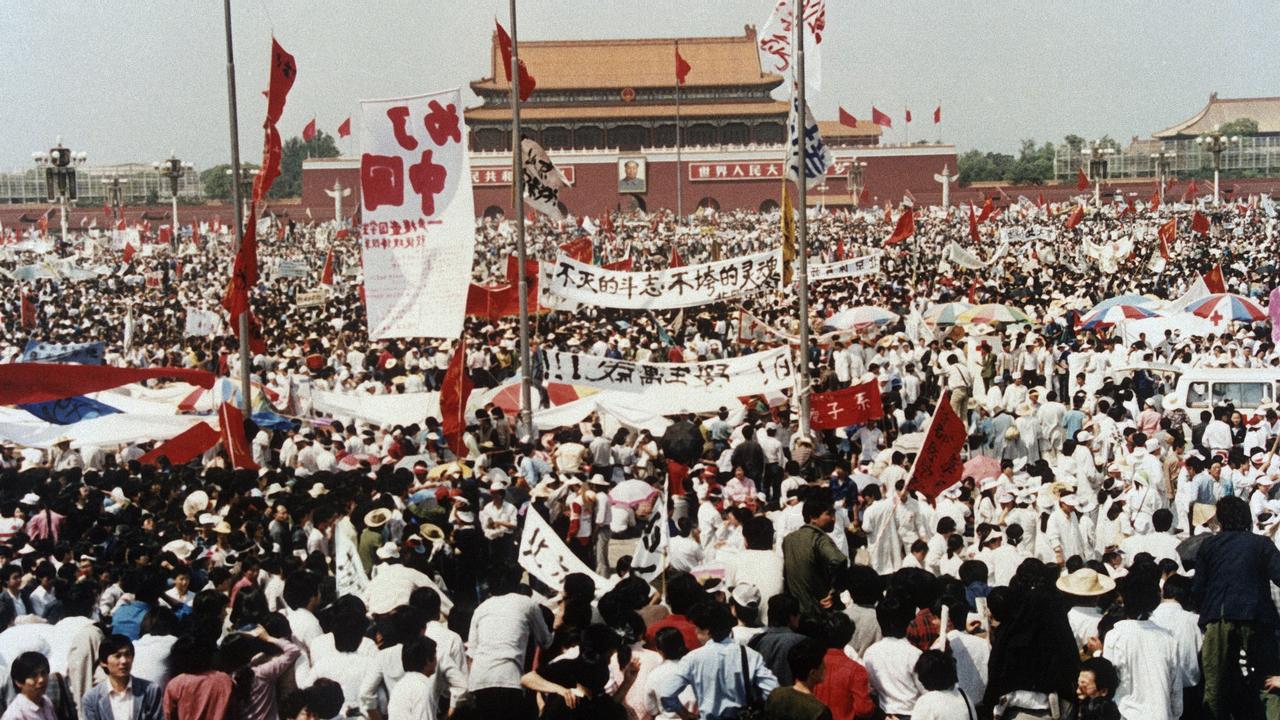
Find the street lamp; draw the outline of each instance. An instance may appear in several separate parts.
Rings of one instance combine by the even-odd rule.
[[[1094,200],[1096,206],[1101,207],[1100,189],[1102,180],[1107,176],[1108,162],[1107,158],[1115,152],[1113,148],[1104,145],[1096,140],[1091,143],[1089,150],[1089,175],[1094,178]]]
[[[244,217],[248,218],[252,192],[252,187],[255,177],[259,174],[259,170],[242,167],[240,180],[241,192],[241,196],[244,200],[244,207],[243,209]],[[225,172],[228,177],[234,173],[229,167]]]
[[[106,187],[107,200],[108,204],[114,206],[116,210],[114,221],[117,222],[123,217],[123,185],[127,184],[128,179],[118,175],[115,175],[109,178],[102,178],[101,181]]]
[[[179,228],[177,212],[177,198],[180,180],[186,171],[193,170],[193,165],[187,162],[183,162],[176,158],[175,154],[171,149],[171,155],[167,160],[154,162],[152,164],[153,169],[161,175],[169,180],[172,206],[172,222],[171,242],[176,248],[178,237]]]
[[[1200,146],[1202,150],[1209,152],[1213,158],[1214,184],[1214,205],[1220,204],[1219,185],[1219,177],[1221,166],[1221,156],[1230,143],[1239,143],[1240,139],[1238,136],[1227,136],[1220,132],[1220,126],[1215,126],[1213,131],[1195,139],[1196,144]]]
[[[88,156],[83,152],[75,153],[62,145],[61,136],[57,136],[57,145],[46,152],[33,152],[33,161],[45,170],[47,200],[51,203],[56,202],[60,208],[62,244],[68,243],[67,210],[68,200],[74,201],[77,197],[75,168],[84,164]]]
[[[850,161],[849,166],[849,171],[847,177],[847,184],[852,193],[852,201],[856,207],[859,203],[859,199],[864,180],[864,176],[867,163],[863,161],[860,161],[855,158]]]
[[[1165,191],[1166,179],[1169,168],[1169,161],[1176,157],[1176,153],[1167,151],[1162,149],[1158,152],[1150,155],[1156,166],[1156,175],[1158,183],[1158,196],[1161,206],[1165,201]]]

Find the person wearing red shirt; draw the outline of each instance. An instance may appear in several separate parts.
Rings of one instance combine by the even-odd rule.
[[[804,628],[805,634],[826,640],[825,673],[823,679],[813,690],[813,695],[830,709],[833,720],[849,720],[871,718],[877,709],[871,697],[868,672],[861,664],[849,658],[843,649],[852,639],[855,627],[852,620],[842,612],[828,612],[813,621],[812,627]]]

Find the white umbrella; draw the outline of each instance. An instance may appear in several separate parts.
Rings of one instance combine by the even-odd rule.
[[[855,329],[860,330],[875,325],[882,325],[894,322],[900,318],[899,314],[873,306],[856,306],[837,313],[823,323],[827,327],[844,330]]]

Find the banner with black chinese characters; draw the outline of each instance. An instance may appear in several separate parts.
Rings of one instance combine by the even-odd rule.
[[[575,573],[585,574],[591,578],[599,590],[607,589],[611,585],[609,581],[595,574],[585,563],[572,553],[546,521],[536,512],[528,512],[525,516],[518,554],[518,563],[530,575],[559,592],[563,589],[564,580],[567,575]]]
[[[760,292],[776,290],[781,278],[781,264],[779,252],[767,252],[716,262],[643,272],[616,272],[576,261],[563,256],[559,257],[551,268],[549,278],[544,278],[545,292],[582,305],[628,309],[675,309],[743,298]]]
[[[415,97],[362,102],[361,227],[364,288],[370,338],[417,337],[456,338],[462,331],[474,251],[474,206],[460,90],[454,89]]]
[[[648,582],[653,582],[667,566],[667,549],[670,539],[666,508],[667,498],[665,493],[659,496],[650,515],[643,523],[632,557],[631,572]]]
[[[675,392],[708,391],[730,396],[748,396],[770,391],[791,390],[794,386],[794,367],[789,349],[785,346],[739,357],[693,363],[640,363],[589,355],[547,350],[547,380],[580,386],[637,393],[646,392],[656,388],[669,388]]]
[[[809,264],[808,269],[808,278],[810,282],[842,278],[855,277],[880,273],[880,255],[868,255],[852,258],[840,262]]]
[[[550,160],[543,148],[531,139],[525,138],[521,140],[522,179],[524,192],[528,205],[554,221],[564,220],[559,207],[558,191],[569,184],[565,177]]]

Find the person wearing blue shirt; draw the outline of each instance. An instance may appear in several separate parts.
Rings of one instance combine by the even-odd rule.
[[[703,645],[684,656],[673,673],[665,677],[656,689],[662,709],[689,718],[679,697],[685,687],[692,687],[697,701],[698,717],[707,720],[717,720],[733,710],[746,707],[752,699],[762,703],[778,686],[778,680],[765,664],[762,656],[756,651],[736,643],[732,638],[732,630],[736,621],[726,605],[707,600],[689,611],[689,616]],[[744,655],[748,678],[744,680],[742,668]],[[748,682],[752,688],[748,697]]]
[[[122,588],[126,594],[134,595],[132,601],[117,608],[112,614],[112,634],[125,636],[133,642],[141,637],[141,622],[156,604],[159,594],[164,588],[164,580],[155,572],[149,569],[140,568],[127,571],[122,581]]]

